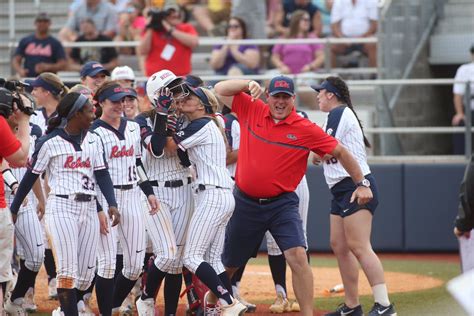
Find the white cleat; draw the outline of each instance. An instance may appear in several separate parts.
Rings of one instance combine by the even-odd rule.
[[[26,293],[24,298],[22,306],[23,306],[23,309],[30,313],[33,313],[37,311],[37,306],[34,301],[34,290],[31,286]]]
[[[57,289],[57,282],[56,278],[53,278],[49,281],[48,286],[48,295],[49,299],[56,299],[58,298]]]
[[[142,301],[141,297],[136,301],[136,305],[137,311],[139,316],[154,316],[155,314],[155,308],[154,299],[150,298],[143,300]]]
[[[51,315],[54,316],[64,316],[66,315],[62,312],[60,307],[56,308],[58,309],[53,310]]]
[[[22,306],[23,302],[23,298],[15,299],[16,303],[13,302],[9,299],[6,300],[4,305],[4,309],[7,314],[11,316],[24,316],[28,315],[27,313]]]
[[[248,308],[239,301],[235,299],[234,299],[232,305],[228,305],[224,306],[221,307],[222,312],[221,316],[239,316],[244,315]]]
[[[83,316],[93,316],[95,315],[91,309],[87,306],[84,300],[79,300],[77,304],[78,311],[78,315]]]

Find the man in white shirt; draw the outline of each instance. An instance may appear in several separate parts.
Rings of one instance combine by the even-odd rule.
[[[453,99],[455,114],[452,119],[452,126],[465,126],[465,103],[466,83],[455,83],[453,86]],[[470,49],[471,55],[471,62],[461,65],[457,71],[454,79],[461,81],[470,81],[470,105],[471,113],[474,109],[474,45],[473,43]],[[453,154],[464,154],[464,134],[454,134],[453,139]]]
[[[378,12],[377,11],[377,0],[335,0],[331,12],[331,27],[333,36],[340,38],[348,38],[370,37],[375,36],[377,29]],[[336,55],[346,53],[355,49],[360,50],[368,56],[369,62],[369,67],[376,67],[376,45],[373,43],[367,43],[363,44],[345,44],[331,45],[332,55],[332,65],[336,66]]]

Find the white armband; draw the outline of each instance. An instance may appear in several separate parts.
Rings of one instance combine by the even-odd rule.
[[[18,184],[18,180],[16,178],[13,174],[11,170],[12,169],[6,169],[2,171],[4,182],[10,189],[11,190],[13,190],[13,186],[16,184]]]

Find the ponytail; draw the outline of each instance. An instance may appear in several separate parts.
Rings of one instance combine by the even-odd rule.
[[[48,84],[57,91],[50,91],[54,98],[58,100],[62,99],[69,91],[69,89],[68,88],[56,74],[48,72],[43,73],[38,76],[40,77]]]
[[[371,148],[371,144],[370,143],[365,135],[361,122],[352,104],[350,96],[350,93],[346,83],[340,78],[338,77],[331,76],[326,78],[326,80],[332,84],[340,93],[340,97],[337,98],[344,103],[351,109],[355,116],[358,122],[362,132],[363,136],[364,143],[367,148]]]

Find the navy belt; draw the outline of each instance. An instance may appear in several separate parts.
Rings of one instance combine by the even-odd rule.
[[[75,201],[82,202],[89,202],[94,200],[96,196],[92,195],[80,193],[79,193],[78,194],[64,195],[58,195],[60,194],[55,195],[55,196],[66,199],[71,199]]]
[[[134,185],[132,184],[128,184],[130,185],[116,185],[112,186],[116,189],[123,190],[130,190],[134,188]]]
[[[182,179],[176,180],[170,180],[162,182],[159,182],[155,180],[149,181],[149,182],[152,186],[159,187],[169,187],[174,188],[183,186],[185,184],[189,184],[192,182],[192,178],[191,177],[187,177],[187,179],[183,181]]]
[[[237,192],[245,198],[249,200],[251,200],[257,203],[257,204],[264,205],[268,204],[280,199],[285,193],[279,195],[274,197],[260,198],[253,197],[246,194],[236,186],[235,189]]]
[[[209,185],[199,184],[196,189],[196,191],[203,191],[207,189],[218,188],[216,189],[224,188],[224,187],[213,185]]]

